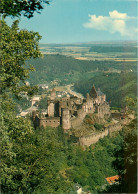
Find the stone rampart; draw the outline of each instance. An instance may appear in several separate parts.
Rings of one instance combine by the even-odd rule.
[[[97,133],[87,136],[81,137],[79,138],[79,142],[81,146],[91,146],[89,145],[94,144],[99,141],[99,139],[111,134],[113,132],[118,131],[122,129],[122,127],[120,123],[116,123],[116,124],[108,126],[109,127],[106,127],[104,131]]]
[[[110,135],[112,132],[118,131],[122,129],[122,127],[121,123],[117,122],[119,123],[117,123],[113,125],[108,126],[106,129],[108,129]]]
[[[46,127],[47,126],[55,127],[55,128],[59,126],[60,126],[60,117],[48,117],[44,118],[40,118],[40,126]]]

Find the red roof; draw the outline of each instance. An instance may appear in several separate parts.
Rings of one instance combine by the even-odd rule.
[[[117,176],[107,177],[106,179],[109,184],[115,183],[115,182],[119,180],[120,176],[119,175],[115,175]]]

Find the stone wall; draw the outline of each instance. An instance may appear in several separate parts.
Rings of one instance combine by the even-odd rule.
[[[43,126],[44,127],[48,126],[55,127],[55,128],[59,126],[60,126],[60,117],[55,117],[49,118],[51,117],[46,117],[44,118],[40,118],[40,127]]]
[[[109,103],[108,105],[105,101],[104,103],[99,105],[97,108],[98,116],[99,118],[103,118],[106,117],[106,119],[110,117],[111,114],[110,109]]]
[[[99,139],[111,134],[113,132],[118,131],[122,129],[122,125],[120,123],[116,123],[116,124],[109,126],[107,128],[106,127],[104,131],[97,133],[93,134],[89,136],[80,137],[79,140],[80,145],[83,146],[91,146],[89,145],[94,144],[99,141]]]
[[[108,126],[106,129],[108,129],[109,133],[109,135],[113,132],[118,131],[122,129],[122,127],[121,123],[117,122],[119,123],[117,123],[113,125]]]

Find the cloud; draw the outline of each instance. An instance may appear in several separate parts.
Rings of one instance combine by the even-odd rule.
[[[136,17],[131,17],[129,16],[125,13],[120,13],[116,10],[109,12],[109,16],[97,16],[96,18],[96,15],[89,15],[89,22],[88,22],[82,25],[86,28],[89,28],[99,30],[110,31],[108,32],[112,33],[112,34],[117,32],[121,34],[121,36],[127,36],[132,37],[137,35],[138,30],[134,25],[130,27],[130,20],[135,20],[138,18]]]
[[[109,12],[109,16],[114,19],[126,19],[127,18],[127,14],[125,13],[120,13],[116,10],[115,10],[111,12]]]

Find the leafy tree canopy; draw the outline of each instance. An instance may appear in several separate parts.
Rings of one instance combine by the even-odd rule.
[[[0,8],[1,6],[0,11],[0,13],[2,13],[4,17],[9,16],[21,16],[22,13],[25,17],[29,18],[33,17],[34,12],[40,13],[39,11],[43,9],[45,3],[48,4],[49,4],[49,1],[47,0],[1,0],[0,5],[1,3]]]
[[[41,55],[40,51],[39,50],[38,43],[41,38],[42,37],[38,34],[40,33],[24,30],[19,30],[18,23],[19,23],[17,20],[13,22],[12,26],[10,27],[6,24],[4,20],[0,21],[1,26],[0,31],[1,35],[0,48],[0,86],[0,90],[1,94],[7,91],[11,91],[14,93],[18,93],[21,91],[28,91],[31,95],[31,91],[29,86],[24,86],[25,81],[28,76],[30,70],[34,70],[32,66],[29,66],[29,68],[26,68],[26,64],[25,62],[27,59],[40,57]],[[22,86],[19,86],[20,81],[23,83]]]

